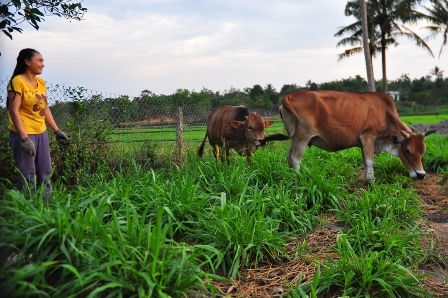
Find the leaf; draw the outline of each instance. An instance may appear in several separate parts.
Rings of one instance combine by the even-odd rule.
[[[81,276],[78,271],[75,267],[69,264],[62,264],[62,267],[68,270],[74,274],[78,279],[81,286],[83,285],[83,281]]]
[[[97,295],[103,292],[105,290],[112,288],[117,288],[117,287],[121,288],[122,286],[122,284],[117,282],[112,282],[97,288],[86,297],[88,298],[92,298],[101,296],[102,295]]]
[[[6,30],[2,30],[4,34],[10,38],[12,40],[13,39],[11,34]]]

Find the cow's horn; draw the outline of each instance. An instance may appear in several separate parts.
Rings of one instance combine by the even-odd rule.
[[[425,137],[437,131],[435,130],[429,130],[429,126],[428,126],[420,133]]]
[[[405,139],[408,139],[409,138],[409,134],[406,132],[402,130],[401,133]]]

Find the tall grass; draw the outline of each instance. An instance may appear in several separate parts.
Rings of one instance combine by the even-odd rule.
[[[427,150],[424,156],[424,162],[427,170],[433,172],[442,173],[448,169],[448,154],[445,152],[448,152],[448,136],[445,136],[436,134],[428,137],[431,140],[426,142]]]
[[[412,274],[412,270],[425,256],[420,253],[418,238],[421,232],[415,222],[421,215],[418,199],[406,170],[396,157],[386,155],[378,157],[376,167],[377,182],[371,187],[359,187],[362,160],[359,148],[330,154],[312,147],[306,151],[300,174],[289,169],[285,159],[287,144],[278,142],[257,151],[251,165],[243,157],[233,156],[231,164],[217,163],[209,156],[202,159],[189,155],[182,168],[165,168],[155,169],[131,160],[116,165],[113,170],[84,175],[80,185],[70,187],[56,181],[52,198],[47,202],[42,201],[42,191],[29,194],[7,189],[0,204],[0,293],[2,297],[164,297],[213,296],[218,293],[211,282],[238,278],[242,269],[290,257],[285,248],[287,243],[314,230],[320,223],[322,214],[333,213],[344,231],[334,250],[340,257],[320,265],[321,270],[312,283],[291,289],[291,294],[330,291],[355,296],[366,290],[372,295],[378,294],[391,295],[421,294],[417,284],[420,277]],[[442,154],[428,142],[435,160]]]
[[[173,225],[163,221],[164,208],[158,208],[153,217],[148,216],[154,212],[152,208],[139,208],[128,198],[121,198],[119,205],[114,202],[112,195],[100,190],[87,193],[81,188],[74,196],[69,195],[64,198],[54,198],[54,204],[47,205],[40,200],[30,201],[17,192],[11,192],[3,212],[11,214],[8,223],[2,222],[3,228],[1,258],[5,274],[1,281],[1,290],[9,297],[23,297],[46,294],[52,297],[61,297],[67,295],[94,297],[100,296],[113,297],[121,296],[136,297],[161,297],[182,296],[189,292],[206,288],[203,279],[208,275],[200,268],[207,266],[211,257],[219,259],[221,253],[209,245],[189,245],[174,241],[168,235]],[[16,260],[11,263],[11,256],[15,256]]]
[[[420,288],[418,282],[421,277],[414,274],[400,262],[400,260],[390,256],[385,251],[355,250],[346,235],[342,234],[337,236],[337,246],[336,250],[339,254],[339,258],[335,259],[328,257],[325,263],[320,263],[312,282],[296,289],[292,296],[296,296],[294,293],[312,293],[312,297],[317,297],[317,294],[331,295],[333,297],[428,297],[429,294],[424,290]]]

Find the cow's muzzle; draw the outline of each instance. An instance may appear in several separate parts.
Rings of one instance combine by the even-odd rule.
[[[415,173],[417,174],[417,177],[415,178],[420,179],[424,179],[425,177],[425,173],[423,172],[424,173],[419,172]]]
[[[410,177],[414,179],[418,179],[420,180],[425,178],[426,174],[423,170],[423,172],[414,171],[412,172],[411,172],[410,176],[412,176]]]

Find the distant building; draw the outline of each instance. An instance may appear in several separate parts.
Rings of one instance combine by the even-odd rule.
[[[400,92],[398,91],[388,91],[388,93],[394,100],[399,101],[400,99]]]

